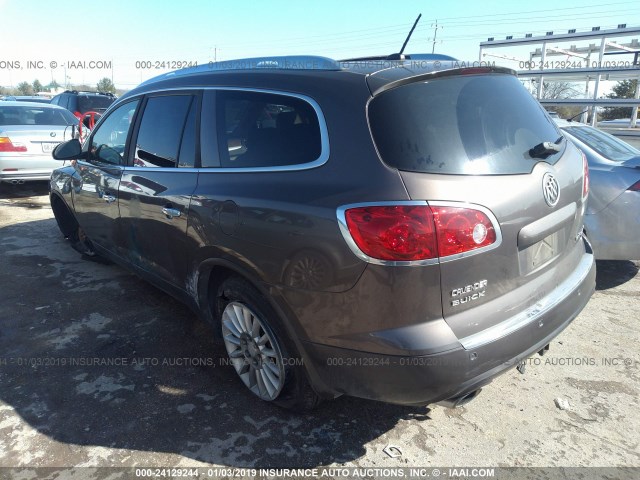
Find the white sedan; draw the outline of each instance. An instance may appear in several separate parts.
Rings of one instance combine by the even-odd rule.
[[[71,139],[75,133],[78,120],[72,113],[65,109],[57,106],[30,102],[10,101],[2,101],[0,105],[0,183],[22,184],[27,181],[48,180],[53,170],[61,166],[61,162],[54,160],[51,155],[53,148],[61,142]]]

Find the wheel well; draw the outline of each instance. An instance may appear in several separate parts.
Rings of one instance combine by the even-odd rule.
[[[60,230],[66,238],[73,234],[77,228],[77,222],[75,218],[69,210],[65,202],[58,195],[52,194],[51,197],[51,204],[54,215]]]
[[[215,336],[220,336],[219,326],[220,318],[220,314],[217,303],[218,299],[216,293],[224,281],[231,276],[238,276],[250,281],[233,269],[219,265],[215,265],[206,272],[206,281],[202,282],[200,292],[200,298],[205,301],[200,304],[205,306],[206,312],[204,312],[206,317],[214,327]]]

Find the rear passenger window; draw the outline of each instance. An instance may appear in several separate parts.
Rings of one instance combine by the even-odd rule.
[[[308,163],[317,160],[321,153],[321,137],[318,117],[313,107],[302,99],[282,95],[240,91],[220,91],[217,97],[217,108],[218,142],[221,168],[277,167]]]
[[[181,143],[188,116],[195,122],[195,116],[190,116],[189,112],[194,101],[194,95],[169,95],[149,98],[143,113],[135,148],[134,166],[147,167],[161,167],[168,168],[177,166],[178,160],[178,155],[181,150]],[[185,141],[190,141],[195,144],[195,135],[189,140],[185,136]],[[183,151],[187,152],[188,147],[185,143]],[[193,158],[188,163],[193,166]]]

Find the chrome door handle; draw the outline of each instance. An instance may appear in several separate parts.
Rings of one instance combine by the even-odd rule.
[[[103,195],[103,200],[104,198],[105,202],[109,203],[109,204],[114,202],[116,201],[116,197],[111,195]]]
[[[163,214],[169,219],[171,219],[175,217],[180,217],[181,213],[178,209],[166,207],[165,206],[162,210]]]

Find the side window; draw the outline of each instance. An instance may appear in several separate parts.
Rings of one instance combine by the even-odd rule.
[[[191,105],[196,103],[193,95],[170,95],[149,98],[143,113],[135,148],[134,165],[142,167],[176,167],[178,160],[178,155],[184,151],[185,158],[189,156],[187,144],[183,145],[184,150],[181,149],[181,143],[188,115],[194,122],[192,127],[187,126],[187,134],[193,129],[192,139],[185,138],[185,142],[193,142],[191,149],[195,152],[195,111],[192,118],[190,114]],[[192,159],[184,162],[193,164],[195,154],[191,153]]]
[[[195,166],[196,148],[196,119],[197,103],[194,98],[191,104],[184,129],[184,131],[181,142],[178,160],[178,167],[189,167],[193,168]]]
[[[302,99],[283,95],[243,91],[220,91],[216,99],[217,111],[216,121],[218,133],[218,142],[221,168],[241,168],[287,166],[307,163],[317,160],[321,153],[321,136],[318,118],[312,106]]]
[[[99,126],[91,138],[89,146],[89,161],[118,165],[124,165],[126,161],[123,156],[125,151],[126,141],[133,117],[138,104],[138,99],[122,105],[112,112]]]

